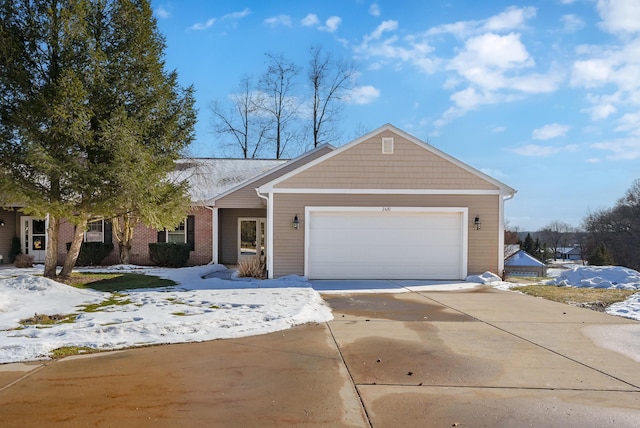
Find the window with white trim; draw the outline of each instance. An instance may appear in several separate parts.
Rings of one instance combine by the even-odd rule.
[[[174,243],[186,243],[187,241],[186,226],[185,228],[186,221],[182,221],[174,230],[167,230],[167,242]]]
[[[86,242],[104,242],[104,220],[98,220],[96,221],[92,221],[87,224],[87,229],[85,233],[84,240]]]

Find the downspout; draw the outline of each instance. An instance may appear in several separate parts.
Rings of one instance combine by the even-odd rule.
[[[265,239],[266,255],[266,262],[267,276],[269,279],[273,279],[272,258],[272,254],[273,248],[271,244],[272,235],[273,229],[272,225],[273,217],[270,211],[271,204],[270,202],[270,198],[261,194],[259,188],[255,188],[257,196],[266,201],[267,211],[267,231]]]
[[[502,277],[504,272],[504,219],[504,202],[513,198],[518,191],[514,190],[510,194],[502,198],[499,215],[500,217],[500,227],[499,236],[498,255],[499,258],[498,263],[498,275]]]

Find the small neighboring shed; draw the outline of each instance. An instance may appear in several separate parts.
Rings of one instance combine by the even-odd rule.
[[[525,251],[524,250],[520,250],[505,260],[504,265],[505,276],[539,277],[546,276],[546,268],[545,264],[536,259]]]

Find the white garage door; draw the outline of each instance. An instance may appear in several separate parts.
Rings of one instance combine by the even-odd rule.
[[[314,279],[463,279],[466,275],[466,250],[464,228],[465,211],[418,211],[377,209],[346,211],[330,211],[326,210],[308,211],[306,264],[308,277]]]

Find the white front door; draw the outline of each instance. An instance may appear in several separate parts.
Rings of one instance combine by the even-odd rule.
[[[238,262],[259,255],[265,255],[265,244],[266,222],[266,218],[238,218]]]
[[[27,216],[21,216],[21,234],[22,250],[23,254],[34,256],[34,263],[42,263],[45,261],[46,247],[46,220]]]

